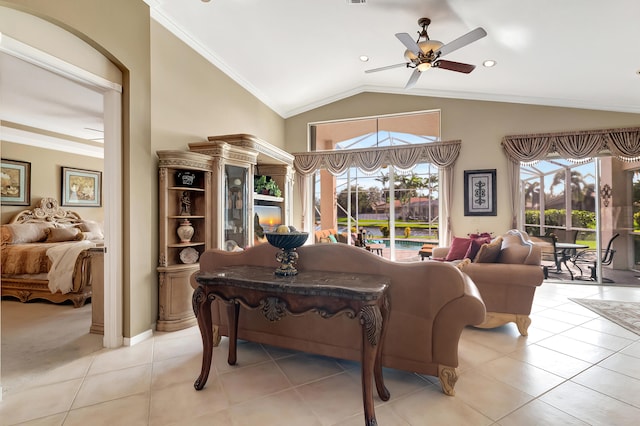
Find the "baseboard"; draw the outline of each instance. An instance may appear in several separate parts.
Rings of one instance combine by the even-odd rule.
[[[153,329],[149,329],[139,334],[130,338],[125,337],[123,342],[124,346],[133,346],[152,337],[153,335]]]

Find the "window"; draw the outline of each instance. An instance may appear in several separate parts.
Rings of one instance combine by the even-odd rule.
[[[562,159],[550,159],[528,166],[521,166],[520,173],[522,186],[525,230],[532,235],[546,235],[553,232],[562,240],[569,243],[576,239],[585,242],[595,248],[596,211],[595,206],[595,160],[580,164]]]
[[[363,229],[366,240],[383,243],[390,248],[390,258],[399,260],[403,255],[395,250],[408,250],[413,256],[426,240],[437,240],[439,223],[439,171],[436,166],[425,162],[417,164],[409,170],[401,170],[388,165],[377,170],[365,172],[357,167],[346,167],[344,172],[335,176],[324,170],[316,170],[314,182],[314,206],[316,229],[337,228],[351,240],[360,242]],[[440,141],[440,111],[429,111],[416,113],[315,124],[311,126],[312,150],[364,150],[371,148],[396,147]]]

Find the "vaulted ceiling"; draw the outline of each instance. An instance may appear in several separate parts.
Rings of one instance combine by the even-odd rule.
[[[604,3],[600,0],[476,0],[209,0],[145,0],[150,6],[151,16],[284,118],[365,91],[563,106],[640,113],[640,3],[636,0],[617,0]],[[30,68],[0,52],[1,94],[0,119],[12,125],[3,127],[3,137],[10,133],[17,138],[31,127],[45,128],[54,139],[63,134],[81,141],[99,139],[102,128],[100,96],[85,87],[69,82],[59,81],[66,94],[46,92],[39,85],[52,86],[47,79],[56,77],[44,70]],[[366,70],[405,62],[403,45],[395,36],[396,32],[418,37],[418,19],[423,17],[430,17],[429,37],[445,44],[478,27],[485,28],[487,36],[447,55],[444,59],[476,65],[475,71],[465,74],[436,68],[425,71],[413,88],[404,89],[412,70],[401,67],[369,74]],[[498,63],[489,69],[481,64],[490,58]],[[360,61],[361,54],[369,58],[367,62]]]
[[[330,0],[210,0],[144,0],[151,6],[151,16],[189,44],[281,115],[287,117],[350,95],[366,91],[490,100],[632,112],[640,112],[640,24],[640,3],[636,0],[617,0],[604,3],[600,0]],[[445,44],[478,27],[485,28],[487,36],[447,55],[445,59],[477,66],[470,75],[436,68],[426,71],[411,90],[404,89],[412,70],[403,67],[367,74],[365,70],[404,62],[404,47],[395,36],[396,32],[418,37],[418,18],[430,17],[429,37]],[[491,59],[498,63],[492,68],[483,67],[483,61]],[[369,56],[366,63],[359,59],[360,55]]]

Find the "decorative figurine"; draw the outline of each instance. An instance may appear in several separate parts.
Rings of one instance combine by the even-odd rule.
[[[180,215],[186,216],[190,216],[191,214],[191,205],[190,192],[188,191],[183,191],[183,193],[180,200],[181,202],[181,211]]]

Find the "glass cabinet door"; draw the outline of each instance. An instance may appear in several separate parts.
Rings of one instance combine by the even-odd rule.
[[[241,248],[247,248],[249,244],[248,237],[248,220],[247,185],[248,169],[243,167],[225,165],[225,221],[224,223],[225,235],[224,249],[231,251]]]

